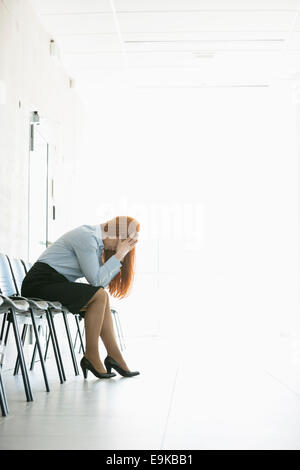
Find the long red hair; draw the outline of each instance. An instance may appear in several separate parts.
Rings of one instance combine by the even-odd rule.
[[[127,296],[131,289],[134,277],[135,259],[135,245],[131,251],[127,253],[122,262],[122,266],[120,272],[110,281],[108,288],[109,292],[113,297],[121,299]],[[124,239],[134,232],[139,232],[140,225],[134,218],[127,216],[118,216],[104,224],[104,231],[108,233],[112,225],[115,233],[114,237]],[[102,253],[102,262],[104,263],[117,252],[113,250],[104,249]]]

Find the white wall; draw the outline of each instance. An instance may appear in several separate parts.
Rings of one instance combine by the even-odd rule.
[[[53,161],[57,206],[57,224],[61,233],[73,227],[73,216],[76,211],[76,206],[72,204],[73,193],[76,189],[73,184],[80,147],[81,107],[80,101],[75,91],[69,87],[69,78],[58,60],[50,56],[49,45],[51,37],[45,32],[28,0],[0,0],[0,169],[0,252],[13,256],[27,258],[27,244],[28,216],[27,212],[28,188],[29,122],[30,112],[35,110],[57,131],[56,154],[55,161]]]
[[[55,158],[51,163],[55,184],[55,197],[57,212],[56,231],[61,233],[73,228],[76,205],[72,203],[77,188],[74,184],[78,160],[81,154],[80,133],[82,114],[81,103],[74,89],[69,87],[69,77],[58,60],[50,56],[49,50],[50,36],[45,32],[28,0],[0,0],[0,209],[0,252],[15,257],[27,259],[28,207],[29,120],[31,111],[37,110],[57,138],[55,145],[56,149]],[[12,330],[5,360],[5,367],[12,367],[15,357],[15,350]],[[33,349],[26,347],[26,355]]]
[[[141,223],[141,234],[137,249],[137,271],[136,282],[129,299],[116,302],[122,316],[126,332],[133,335],[162,334],[179,334],[182,341],[206,332],[209,337],[232,335],[236,339],[246,337],[251,345],[272,336],[300,333],[298,296],[299,288],[299,269],[297,257],[299,241],[297,191],[297,162],[295,106],[289,84],[273,84],[269,88],[231,89],[154,89],[124,90],[115,88],[93,96],[89,103],[89,139],[90,150],[81,169],[82,177],[93,166],[92,183],[87,187],[77,211],[82,220],[88,216],[95,222],[120,213],[135,216]],[[184,236],[175,241],[172,229],[169,239],[162,240],[164,219],[158,215],[163,205],[170,214],[177,204],[179,223],[183,221],[180,210],[184,203],[204,208],[204,223],[197,235],[205,238],[196,249],[186,249]],[[193,216],[186,224],[194,224]],[[89,200],[88,209],[84,197]]]

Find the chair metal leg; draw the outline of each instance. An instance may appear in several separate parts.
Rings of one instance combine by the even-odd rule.
[[[67,313],[63,311],[63,317],[65,325],[66,331],[70,349],[71,355],[75,373],[75,375],[79,375],[79,371],[76,359],[76,357],[72,340],[67,317]]]
[[[1,369],[0,367],[0,402],[1,412],[3,417],[7,416],[9,412],[7,400],[4,386],[2,378]]]
[[[10,313],[10,317],[13,325],[14,334],[19,358],[20,358],[20,362],[25,392],[27,401],[33,401],[33,398],[30,385],[27,369],[20,337],[16,315],[13,309],[9,309]]]
[[[118,324],[116,317],[116,312],[114,309],[113,317],[114,319],[117,332],[119,344],[121,351],[123,351],[122,344],[120,338],[120,332]]]
[[[39,334],[37,329],[36,322],[33,311],[34,310],[30,309],[31,318],[32,320],[32,324],[35,336],[36,342],[37,347],[39,355],[41,365],[44,378],[45,385],[47,393],[48,392],[50,392],[49,384],[46,371],[44,362],[43,357],[43,355],[39,339]]]
[[[7,326],[4,340],[3,345],[3,349],[4,351],[7,345],[8,337],[10,329],[11,322],[7,320],[9,319],[8,314],[6,314],[6,320]],[[4,353],[2,353],[1,364],[0,362],[0,367],[2,367],[2,365],[4,357]],[[3,333],[4,335],[4,330]]]
[[[49,331],[47,335],[47,330],[46,332],[46,347],[44,357],[44,361],[46,361],[47,357],[48,350],[49,346],[50,338],[50,333]]]
[[[74,343],[74,349],[76,349],[77,341],[78,337],[82,336],[81,335],[80,328],[78,320],[78,316],[75,314],[74,313],[74,318],[76,322],[76,333]],[[81,344],[78,351],[79,354],[81,350]]]
[[[50,320],[53,333],[53,335],[56,345],[57,353],[60,364],[63,380],[66,381],[66,378],[63,364],[59,346],[58,340],[57,336],[54,322],[53,317],[53,313],[52,315],[51,309],[48,309],[49,314],[49,318]]]
[[[36,358],[37,346],[37,341],[35,341],[35,343],[34,347],[31,361],[30,370],[33,370],[34,368]],[[38,329],[38,334],[40,333],[41,327],[39,324]]]
[[[49,310],[46,311],[46,316],[48,324],[49,332],[49,337],[51,337],[51,340],[54,353],[58,371],[59,376],[61,385],[63,382],[64,384],[64,379],[61,368],[61,365],[58,354],[57,349],[56,343],[54,337],[54,333],[53,333]]]
[[[6,346],[7,345],[8,337],[10,329],[11,322],[9,321],[7,321],[7,327],[5,336],[4,341],[4,346]],[[8,315],[7,318],[8,320]]]
[[[28,328],[28,324],[24,324],[23,327],[21,336],[22,346],[23,347],[24,347],[26,336]],[[20,363],[19,356],[18,356],[16,360],[14,371],[13,376],[14,374],[14,376],[18,374],[19,370]]]
[[[119,346],[121,346],[120,343],[120,335],[118,326],[116,318],[115,311],[113,311],[113,318],[115,326],[115,327],[117,334],[118,338]]]
[[[76,348],[77,341],[78,335],[78,331],[76,328],[76,331],[74,343],[74,348]]]
[[[84,353],[85,355],[85,350],[82,334],[81,335],[79,320],[77,315],[73,315],[75,316],[75,319],[77,327],[77,331],[79,336],[80,341],[80,345],[79,354],[82,348],[83,355]],[[83,330],[84,332],[84,329]]]
[[[116,310],[116,319],[118,323],[120,332],[120,337],[122,341],[122,345],[121,350],[122,351],[127,348],[125,343],[124,336],[122,328],[121,323],[118,312]]]
[[[84,328],[83,329],[83,333],[81,333],[80,328],[79,320],[77,320],[81,317],[78,315],[74,314],[74,317],[76,322],[76,326],[77,326],[75,338],[74,345],[74,349],[76,348],[77,342],[77,338],[79,337],[81,343],[82,343],[83,338]],[[82,344],[79,345],[78,353],[80,353],[82,349]]]
[[[3,317],[1,328],[0,337],[0,341],[2,341],[4,333],[7,317],[7,315],[9,314],[5,313],[4,312]]]

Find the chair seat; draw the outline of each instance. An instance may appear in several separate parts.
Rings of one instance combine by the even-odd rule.
[[[61,310],[62,308],[62,304],[60,302],[56,301],[48,301],[47,299],[47,303],[48,303],[50,307]]]
[[[16,298],[21,299],[29,303],[31,308],[32,306],[34,309],[43,310],[47,310],[48,306],[47,302],[44,300],[40,299],[36,300],[33,298],[29,297],[25,297],[14,295],[9,297],[11,298],[9,299],[14,299]]]
[[[39,310],[47,310],[48,308],[48,303],[46,301],[40,300],[37,301],[30,298],[27,299],[27,300],[31,306]]]
[[[61,309],[62,308],[62,304],[58,301],[51,301],[43,299],[37,298],[32,298],[32,297],[29,299],[37,301],[42,301],[47,303],[49,307],[57,309]]]
[[[29,304],[26,300],[22,299],[13,299],[9,297],[7,297],[2,294],[0,294],[0,298],[1,298],[3,302],[0,306],[0,311],[4,312],[8,312],[8,308],[12,308],[21,313],[23,312],[27,312],[29,307]]]

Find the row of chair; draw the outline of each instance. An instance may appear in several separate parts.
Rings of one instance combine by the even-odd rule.
[[[6,348],[11,324],[13,327],[14,337],[17,350],[17,358],[14,371],[16,375],[21,367],[21,370],[26,400],[33,401],[33,397],[23,349],[29,326],[33,329],[35,343],[30,367],[31,371],[34,366],[36,355],[38,353],[44,379],[46,391],[50,392],[50,387],[45,364],[49,343],[51,342],[55,358],[59,379],[61,384],[67,381],[54,320],[55,316],[59,314],[63,316],[64,324],[75,374],[79,376],[79,371],[75,351],[76,342],[79,337],[80,349],[84,354],[83,333],[80,329],[79,321],[83,318],[78,314],[74,314],[58,301],[50,301],[37,298],[27,298],[20,295],[22,282],[32,264],[0,253],[0,314],[4,314],[0,334],[0,341]],[[1,373],[1,363],[0,368],[0,401],[2,416],[7,416],[9,411],[5,389]],[[124,350],[124,338],[118,314],[115,309],[111,309],[113,316],[121,350]],[[71,335],[67,314],[70,314],[75,319],[76,327],[76,336],[74,345]],[[40,333],[43,327],[46,327],[47,333],[46,349],[43,355],[40,339]],[[24,325],[20,337],[19,325]]]

